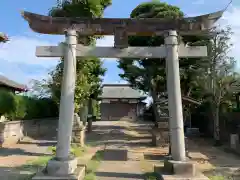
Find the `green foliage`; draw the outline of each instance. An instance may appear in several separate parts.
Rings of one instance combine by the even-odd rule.
[[[47,162],[52,158],[49,156],[42,156],[38,158],[37,159],[28,161],[27,163],[19,167],[17,167],[18,170],[25,171],[30,171],[31,173],[35,173],[40,171],[44,169],[43,168],[47,165]]]
[[[76,157],[80,157],[84,155],[85,152],[86,154],[86,150],[87,151],[85,147],[80,147],[74,144],[71,145],[70,154]],[[48,151],[50,151],[54,157],[56,154],[56,146],[52,146],[48,148]]]
[[[166,81],[165,66],[166,68],[165,60],[157,59],[148,59],[150,58],[142,59],[134,59],[124,58],[119,61],[118,67],[122,69],[125,72],[119,76],[129,82],[132,86],[143,91],[148,92],[152,91],[159,92],[164,92],[166,89]],[[168,18],[173,19],[178,18],[182,18],[184,14],[178,7],[174,6],[158,1],[153,1],[151,2],[143,3],[138,6],[133,10],[131,14],[131,18]],[[130,36],[129,39],[129,46],[159,46],[164,44],[164,40],[163,36],[142,37],[138,36]],[[200,62],[199,60],[187,59],[182,59],[180,62],[182,80],[185,80],[186,84],[190,83],[189,80],[194,78],[190,78],[190,74],[186,72],[187,69],[191,69],[192,75],[196,75],[196,67],[192,66]],[[195,42],[201,40],[197,37],[193,36],[186,37],[181,37],[180,41],[187,42]],[[189,84],[184,91],[188,92]],[[186,76],[189,75],[189,77]]]
[[[156,105],[156,100],[161,96],[166,99],[163,94],[165,93],[167,88],[166,79],[166,61],[163,59],[155,59],[151,58],[137,59],[124,58],[119,60],[118,67],[123,70],[123,73],[119,76],[131,84],[133,88],[139,89],[147,93],[152,96],[153,102],[153,112],[156,120],[159,119],[159,113],[158,109],[161,105]],[[131,14],[131,18],[155,18],[176,19],[183,18],[184,14],[178,7],[174,6],[158,1],[153,1],[151,2],[143,3],[138,6],[133,10]],[[192,91],[196,89],[195,77],[199,75],[198,67],[202,65],[205,62],[201,59],[184,58],[180,60],[180,69],[181,83],[185,85],[181,86],[183,95],[188,96],[193,95]],[[130,46],[160,46],[164,44],[164,40],[163,36],[153,36],[149,37],[135,36],[129,36],[128,42]],[[205,39],[194,36],[183,36],[179,38],[179,43],[187,43],[190,45],[197,45],[192,43],[195,43]]]
[[[144,175],[146,180],[158,180],[160,178],[158,174],[159,173],[150,172],[149,173],[145,173]]]
[[[100,163],[103,158],[103,151],[98,151],[88,163],[87,166],[86,172],[88,173],[92,173],[96,172],[97,169],[100,164]]]
[[[183,17],[184,14],[181,11],[179,7],[170,5],[166,3],[163,3],[159,1],[151,1],[153,2],[148,2],[142,3],[139,5],[132,11],[130,16],[133,18],[154,18],[152,17],[159,18],[169,18],[173,19]]]
[[[86,168],[86,175],[84,179],[85,180],[95,180],[96,178],[95,172],[96,172],[103,158],[103,153],[105,152],[101,151],[97,151],[90,161],[87,163]]]
[[[12,92],[2,89],[4,90],[0,90],[0,115],[5,115],[10,114],[14,112],[16,108],[16,103],[14,98],[14,94]]]
[[[210,180],[226,180],[226,177],[222,176],[212,176],[211,175]],[[229,178],[229,180],[230,180],[230,179]]]
[[[56,17],[88,17],[86,18],[93,17],[102,17],[104,9],[108,6],[111,5],[111,0],[67,0],[63,1],[58,1],[57,6],[52,8],[50,12],[50,15],[52,15]]]
[[[58,106],[52,99],[48,98],[43,98],[29,97],[23,96],[22,99],[24,102],[25,106],[26,114],[24,118],[25,119],[45,118],[53,117],[57,117],[58,115]]]
[[[27,110],[26,103],[25,99],[21,96],[15,95],[16,111],[15,109],[14,114],[13,112],[11,116],[10,114],[11,118],[12,119],[24,119],[27,114]]]
[[[5,113],[5,114],[8,119],[12,120],[31,119],[45,118],[56,117],[58,116],[58,106],[52,99],[48,98],[43,98],[31,97],[16,95],[12,95],[14,104],[14,106],[8,106],[9,102],[5,104],[5,108],[12,109]]]

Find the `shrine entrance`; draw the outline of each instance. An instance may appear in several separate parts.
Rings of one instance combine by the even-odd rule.
[[[199,58],[207,56],[207,47],[203,46],[186,46],[178,43],[178,36],[199,35],[207,34],[212,26],[222,15],[223,11],[191,18],[174,19],[122,19],[100,18],[91,19],[87,18],[59,18],[44,16],[28,12],[23,12],[22,15],[28,22],[31,29],[39,33],[50,34],[65,35],[66,41],[58,46],[49,46],[37,47],[36,54],[39,57],[64,57],[64,68],[63,81],[61,93],[60,112],[59,118],[58,139],[56,158],[48,163],[48,175],[55,176],[65,174],[71,174],[76,168],[76,164],[75,160],[69,159],[69,154],[74,111],[74,95],[75,85],[76,57],[82,57],[91,56],[103,58],[165,58],[167,66],[167,88],[168,94],[170,137],[171,141],[171,151],[172,159],[179,164],[189,167],[189,163],[186,164],[184,135],[183,128],[183,119],[179,67],[179,58]],[[77,36],[88,36],[90,35],[114,35],[114,47],[102,47],[84,46],[77,43]],[[165,40],[165,45],[158,47],[128,47],[128,36],[135,36],[140,36],[164,36]],[[61,169],[61,172],[56,170],[56,168]],[[71,168],[65,168],[71,166]]]

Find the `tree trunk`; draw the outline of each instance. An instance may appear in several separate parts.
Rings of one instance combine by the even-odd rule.
[[[156,103],[158,99],[156,92],[153,90],[152,89],[151,93],[153,100],[153,104],[152,105],[154,113],[155,119],[155,123],[154,121],[156,128],[158,125],[158,123],[157,123],[160,118],[160,116],[158,110],[157,103]]]
[[[88,108],[87,102],[84,102],[82,107],[80,109],[80,119],[83,123],[84,127],[85,126],[87,122]]]
[[[92,116],[93,116],[93,100],[90,98],[88,101],[88,114]]]
[[[220,133],[219,120],[219,105],[216,105],[214,112],[214,135],[215,145],[217,146],[221,145],[220,137]]]
[[[92,127],[93,113],[93,100],[90,98],[88,101],[88,115],[91,115],[89,116],[91,117],[87,116],[88,127],[87,125],[87,128],[88,132],[91,132],[92,131]]]

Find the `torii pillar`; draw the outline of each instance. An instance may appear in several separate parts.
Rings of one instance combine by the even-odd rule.
[[[76,30],[70,28],[70,29],[66,30],[65,35],[66,39],[64,47],[64,62],[62,82],[61,92],[60,107],[58,126],[56,157],[48,162],[46,169],[49,175],[59,176],[63,176],[67,175],[74,174],[77,167],[78,161],[76,157],[70,157],[71,139],[72,130],[73,126],[74,114],[74,96],[75,92],[76,70],[76,55],[77,35]]]
[[[76,70],[76,53],[77,35],[76,31],[73,29],[68,29],[65,34],[66,38],[66,42],[64,50],[65,50],[64,61],[63,73],[64,75],[62,81],[61,93],[60,106],[59,120],[58,127],[58,139],[56,153],[56,158],[59,160],[65,160],[69,159],[70,146],[71,142],[71,137],[74,115],[74,96],[75,92]]]
[[[176,161],[184,161],[186,160],[185,153],[185,143],[184,132],[183,127],[184,127],[183,123],[182,102],[181,96],[180,77],[179,68],[178,45],[178,36],[176,31],[169,31],[165,33],[166,58],[167,70],[167,89],[168,95],[169,117],[169,122],[170,132],[171,152],[172,158]]]

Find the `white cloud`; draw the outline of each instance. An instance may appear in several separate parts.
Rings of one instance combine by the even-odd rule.
[[[230,55],[234,57],[237,62],[237,66],[239,69],[240,65],[240,55],[239,51],[240,47],[240,25],[239,21],[240,13],[240,7],[235,6],[231,5],[230,5],[227,10],[228,11],[224,12],[223,17],[218,21],[218,25],[219,24],[223,26],[230,26],[232,30],[233,34],[231,38],[231,42],[233,45],[232,49],[230,53]],[[195,16],[203,14],[201,13],[198,13],[194,14],[188,14],[188,16]]]
[[[121,80],[119,77],[119,80],[115,81],[109,81],[103,83],[110,84],[128,84],[128,82],[124,80]]]
[[[112,47],[114,44],[114,36],[105,36],[102,38],[97,40],[96,45],[99,46],[104,46],[104,47],[108,46]]]
[[[240,56],[239,52],[240,46],[240,26],[239,22],[240,12],[240,7],[233,7],[231,6],[228,11],[225,12],[220,22],[220,24],[224,25],[228,25],[232,28],[233,34],[231,38],[231,42],[233,45],[232,51],[230,52],[233,57],[234,57],[237,62],[237,65],[239,68],[240,64]]]
[[[49,42],[47,41],[37,39],[39,38],[34,38],[23,36],[16,36],[10,38],[12,39],[8,42],[0,45],[0,60],[3,61],[7,61],[17,63],[36,64],[41,65],[46,67],[50,65],[56,64],[57,60],[56,58],[40,58],[35,56],[36,46],[41,46],[56,45]]]
[[[36,46],[42,46],[55,45],[58,43],[56,42],[51,43],[45,40],[41,40],[35,36],[34,37],[22,36],[12,36],[10,41],[4,44],[0,44],[0,68],[1,74],[5,76],[10,79],[14,80],[20,83],[28,84],[31,79],[36,79],[40,80],[47,77],[49,70],[47,69],[54,67],[57,63],[57,58],[39,58],[35,56]]]
[[[191,3],[194,5],[203,5],[205,2],[205,0],[195,0]]]
[[[57,45],[58,41],[51,41],[44,40],[45,38],[40,39],[38,36],[32,36],[30,37],[26,35],[20,36],[12,36],[10,41],[4,44],[0,44],[0,74],[1,74],[11,79],[21,83],[27,84],[33,79],[41,80],[48,77],[49,70],[57,64],[58,58],[40,58],[35,56],[36,46],[42,46]],[[106,36],[101,39],[97,40],[97,46],[113,46],[114,42],[113,36]]]

